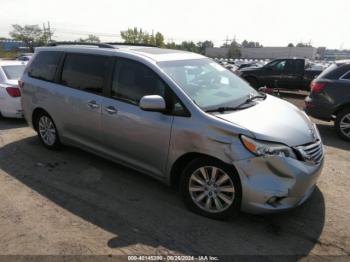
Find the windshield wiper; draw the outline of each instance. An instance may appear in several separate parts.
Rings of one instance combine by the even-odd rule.
[[[261,94],[257,95],[249,96],[245,101],[238,105],[234,107],[220,107],[213,109],[207,110],[204,112],[217,112],[221,113],[227,111],[233,111],[241,109],[243,105],[247,104],[257,99],[264,99],[266,98],[266,94]]]

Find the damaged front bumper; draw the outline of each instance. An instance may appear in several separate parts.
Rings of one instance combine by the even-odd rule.
[[[233,162],[239,174],[242,185],[242,203],[241,207],[242,211],[252,213],[265,213],[282,211],[290,209],[300,205],[307,200],[314,190],[316,182],[321,173],[324,160],[323,158],[318,164],[313,164],[297,160],[292,158],[288,158],[277,156],[267,156],[263,157],[256,157]]]

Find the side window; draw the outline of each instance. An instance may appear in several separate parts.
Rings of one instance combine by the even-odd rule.
[[[107,74],[108,68],[108,57],[96,55],[76,54],[67,54],[62,71],[61,83],[67,86],[89,92],[97,94],[102,94],[105,78]]]
[[[349,80],[350,82],[350,71],[348,72],[341,77],[341,79],[345,80]]]
[[[135,61],[122,59],[117,62],[117,65],[114,74],[112,88],[112,97],[124,100],[134,104],[138,104],[141,98],[146,95],[159,95],[165,98],[165,93],[166,87],[165,83],[150,69],[144,65]]]
[[[46,51],[42,51],[37,54],[29,69],[28,70],[28,74],[30,77],[39,79],[47,81],[54,81],[54,79],[58,65],[63,54],[62,52]]]
[[[286,65],[286,60],[281,60],[280,62],[275,65],[275,70],[282,71],[283,71]]]

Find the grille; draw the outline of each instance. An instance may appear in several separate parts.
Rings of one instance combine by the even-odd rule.
[[[321,162],[324,156],[323,147],[321,140],[319,140],[313,143],[301,146],[296,147],[296,149],[300,154],[303,160],[310,163],[317,164]]]

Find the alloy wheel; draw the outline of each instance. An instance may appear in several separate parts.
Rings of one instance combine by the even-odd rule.
[[[224,171],[219,168],[212,166],[206,166],[198,169],[194,172],[192,174],[189,181],[189,191],[192,199],[195,204],[202,209],[208,212],[214,213],[218,213],[223,211],[229,208],[233,204],[235,197],[235,190],[233,182],[229,175]]]
[[[350,113],[345,115],[341,118],[340,123],[340,130],[345,136],[350,138]]]
[[[51,119],[47,116],[43,115],[40,119],[38,125],[38,130],[43,141],[46,145],[51,146],[56,142],[57,135],[56,134],[56,130],[54,125]]]

